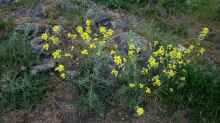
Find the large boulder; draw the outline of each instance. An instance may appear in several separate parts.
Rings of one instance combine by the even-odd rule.
[[[120,49],[121,54],[126,54],[126,53],[128,50],[127,46],[127,42],[130,41],[134,43],[137,47],[143,49],[142,53],[141,51],[140,53],[141,57],[145,58],[149,56],[151,54],[152,50],[152,46],[149,40],[148,40],[144,37],[134,32],[124,32],[120,33],[116,35],[112,38],[112,41],[116,43],[117,44],[119,49]]]

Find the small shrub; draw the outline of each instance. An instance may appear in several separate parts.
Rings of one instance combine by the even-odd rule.
[[[89,19],[85,21],[84,26],[78,26],[70,32],[66,34],[62,32],[61,28],[58,24],[52,28],[52,33],[46,32],[41,35],[41,39],[43,40],[42,49],[45,53],[49,53],[53,59],[57,61],[57,65],[55,68],[56,73],[60,78],[68,81],[73,84],[79,95],[79,100],[78,102],[84,111],[94,111],[103,117],[105,111],[111,106],[119,105],[123,108],[133,110],[137,116],[142,116],[144,113],[144,107],[150,96],[159,95],[160,90],[164,87],[168,88],[172,90],[172,87],[166,87],[170,82],[175,85],[174,82],[178,82],[177,85],[181,85],[181,81],[185,80],[186,76],[184,68],[197,60],[205,51],[205,49],[201,47],[199,41],[205,39],[209,31],[208,28],[204,28],[194,44],[187,46],[177,46],[169,44],[162,44],[157,41],[153,42],[152,52],[150,56],[146,56],[146,51],[147,49],[145,45],[141,46],[136,43],[132,38],[123,43],[123,47],[110,38],[114,33],[112,29],[109,29],[100,25],[98,30],[92,28],[92,23]],[[76,71],[71,75],[71,71]],[[130,36],[132,37],[132,32],[130,32]]]
[[[33,76],[27,71],[29,71],[31,66],[34,62],[37,63],[38,61],[38,56],[33,51],[30,44],[30,36],[29,38],[30,31],[28,27],[27,27],[23,33],[20,33],[15,31],[11,32],[7,39],[1,41],[0,44],[0,99],[0,105],[1,111],[8,108],[12,109],[23,108],[24,108],[35,105],[40,102],[43,98],[45,94],[46,88],[47,87],[44,80],[46,80],[46,74],[42,75]]]

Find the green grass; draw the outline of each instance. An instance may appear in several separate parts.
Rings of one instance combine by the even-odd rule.
[[[23,33],[19,33],[14,31],[11,32],[7,39],[3,40],[0,41],[0,97],[0,107],[1,111],[5,110],[7,108],[11,109],[15,109],[24,108],[36,105],[36,104],[40,103],[45,96],[45,93],[47,86],[45,82],[48,79],[47,74],[43,73],[35,76],[31,75],[29,72],[33,63],[38,63],[38,55],[34,53],[32,49],[31,49],[29,33],[29,28],[27,27]]]
[[[15,75],[11,73],[8,70],[8,73],[3,74],[0,83],[1,81],[0,88],[1,91],[0,96],[0,104],[1,110],[6,108],[15,109],[27,108],[35,105],[41,103],[41,102],[44,98],[45,93],[47,88],[45,81],[47,78],[43,74],[41,75],[33,76],[27,73],[19,73],[19,75]]]
[[[37,55],[33,53],[33,52],[30,45],[29,38],[26,34],[20,34],[16,32],[13,32],[13,33],[9,35],[9,38],[10,39],[1,41],[0,48],[0,62],[1,66],[5,66],[14,67],[17,65],[27,65],[27,66],[31,64],[31,61],[36,60]]]
[[[160,41],[167,42],[180,43],[184,38],[187,32],[186,30],[179,29],[183,32],[178,32],[177,29],[182,27],[173,27],[169,26],[166,24],[160,21],[154,20],[155,19],[150,19],[148,20],[144,20],[135,26],[131,27],[130,28],[136,32],[146,37],[147,37],[148,40],[153,41]]]
[[[220,89],[219,91],[220,85],[220,78],[219,69],[215,67],[217,66],[211,65],[203,65],[194,64],[190,65],[185,68],[187,72],[186,77],[186,82],[176,82],[179,84],[173,83],[169,83],[160,93],[161,100],[165,102],[165,103],[172,104],[173,107],[184,106],[185,108],[189,108],[192,110],[190,118],[192,122],[212,122],[216,123],[220,121]],[[170,92],[169,88],[174,88],[174,92]]]

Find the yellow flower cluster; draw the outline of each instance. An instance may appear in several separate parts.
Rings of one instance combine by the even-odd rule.
[[[108,38],[112,36],[114,32],[112,29],[106,29],[106,27],[102,26],[99,27],[99,32],[104,35],[104,38]]]
[[[73,40],[75,40],[77,36],[77,35],[72,33],[68,33],[67,35],[68,39]]]
[[[208,27],[204,27],[201,32],[200,31],[199,38],[200,40],[204,40],[208,35],[209,31],[209,28]]]
[[[118,72],[114,67],[111,72],[111,74],[115,77],[119,76],[118,75]]]
[[[88,56],[91,51],[91,55],[96,55],[102,52],[100,49],[100,44],[102,48],[103,47],[104,47],[105,40],[108,40],[113,34],[113,30],[111,29],[107,29],[106,27],[102,26],[99,27],[99,33],[92,33],[92,28],[91,30],[92,25],[92,21],[88,18],[85,22],[85,27],[81,26],[78,26],[70,32],[65,35],[67,36],[62,36],[63,32],[61,31],[61,27],[60,25],[56,25],[52,27],[52,32],[49,36],[49,33],[45,32],[46,33],[42,33],[40,38],[44,41],[45,41],[41,48],[45,51],[50,52],[53,59],[57,60],[65,60],[60,58],[63,56],[65,58],[72,59],[74,54],[78,51],[79,51],[80,55],[84,56]],[[120,65],[122,64],[122,60],[121,56],[115,56],[114,62],[115,60],[116,65]],[[81,43],[84,44],[79,46],[74,46],[75,41],[77,42],[76,38],[81,38],[81,39],[86,42]],[[61,73],[62,67],[62,65],[60,65],[54,70],[60,72],[60,77],[64,78],[65,76],[64,72]],[[70,44],[71,45],[67,48],[63,47],[63,43],[61,42],[63,38],[68,39],[65,41],[71,41],[66,43]],[[116,77],[117,77],[119,72],[115,69],[112,69],[112,70],[111,74]],[[62,48],[64,50],[61,50],[61,46]]]
[[[65,68],[63,64],[59,64],[55,69],[55,71],[59,72],[61,78],[64,79],[65,79]]]
[[[42,49],[46,51],[50,50],[49,49],[49,45],[50,44],[47,43],[43,44]]]
[[[163,56],[165,55],[165,50],[163,46],[160,46],[160,47],[157,51],[153,52],[153,55],[154,57]]]
[[[160,62],[156,62],[158,61],[153,57],[151,55],[148,61],[148,66],[149,68],[153,68],[158,67],[159,63]]]
[[[153,86],[158,87],[162,86],[161,85],[161,81],[159,75],[157,75],[152,78]]]
[[[174,77],[176,75],[176,71],[175,71],[171,69],[172,70],[164,70],[164,72],[167,76],[169,78]]]
[[[144,90],[145,93],[147,94],[151,94],[151,90],[147,85],[142,83],[138,83],[130,82],[128,85],[129,88],[133,89],[134,88],[138,88]]]
[[[122,57],[118,55],[115,55],[113,58],[114,63],[119,66],[120,65],[122,65]]]
[[[136,109],[136,114],[139,116],[143,116],[144,114],[144,108],[142,107],[137,106]]]
[[[84,55],[88,55],[88,51],[89,50],[85,49],[81,51],[81,54]]]
[[[61,29],[59,25],[56,25],[52,28],[53,32],[57,33],[61,32]]]
[[[47,33],[43,33],[41,36],[41,39],[47,41],[49,36],[48,35]]]
[[[142,74],[146,76],[146,74],[147,76],[149,72],[148,68],[143,68],[141,72]]]
[[[56,50],[52,53],[53,59],[60,59],[61,57],[61,50]]]
[[[60,42],[59,37],[53,36],[51,36],[50,39],[54,45],[58,45]]]
[[[136,47],[134,43],[130,42],[128,44],[128,57],[132,58],[135,54],[137,52],[138,52]]]
[[[96,44],[95,43],[91,43],[89,46],[90,49],[92,49],[96,48]]]
[[[103,26],[100,26],[97,34],[91,32],[92,23],[90,19],[85,20],[85,26],[78,26],[72,30],[73,31],[62,36],[61,28],[58,24],[52,28],[52,34],[44,33],[41,35],[41,39],[44,40],[44,44],[42,45],[42,49],[49,52],[54,60],[61,63],[55,67],[55,70],[63,80],[66,78],[64,62],[65,64],[67,59],[74,60],[73,56],[80,62],[81,58],[85,58],[85,61],[92,57],[99,58],[103,55],[107,56],[111,56],[109,60],[114,64],[112,69],[112,64],[107,61],[108,66],[108,70],[110,69],[109,75],[110,75],[120,82],[122,77],[124,82],[128,91],[132,91],[140,97],[137,98],[143,98],[143,99],[153,93],[154,89],[156,89],[160,87],[168,81],[173,79],[179,75],[179,69],[184,68],[180,66],[190,63],[191,55],[196,52],[197,54],[201,55],[205,52],[205,48],[198,48],[192,44],[187,48],[183,47],[183,49],[173,45],[161,45],[158,41],[154,41],[152,54],[144,61],[138,55],[139,51],[144,50],[144,48],[139,48],[134,42],[130,41],[127,42],[127,48],[128,50],[126,54],[118,53],[120,50],[115,43],[108,41],[109,38],[113,35],[114,31]],[[134,107],[137,115],[140,116],[144,115],[144,108],[139,106]],[[206,37],[209,31],[209,28],[204,28],[199,37]],[[181,76],[182,77],[177,79],[185,82],[186,78]],[[60,41],[65,40],[71,41],[66,44]],[[142,62],[146,62],[146,65],[143,66]],[[75,39],[81,39],[81,42]],[[130,75],[133,71],[134,75]],[[173,91],[175,89],[169,89]]]
[[[83,41],[90,41],[92,39],[90,35],[92,31],[91,30],[91,20],[89,19],[86,20],[86,24],[85,31],[82,26],[77,26],[76,29],[77,33],[79,34]]]
[[[178,60],[182,59],[183,55],[181,51],[176,48],[173,48],[173,49],[169,54],[171,58],[171,59],[175,59]]]

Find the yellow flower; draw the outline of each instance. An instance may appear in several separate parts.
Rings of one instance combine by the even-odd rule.
[[[105,36],[103,37],[111,37],[113,35],[114,31],[112,29],[108,29],[106,33],[103,29],[103,33],[105,33]]]
[[[107,29],[106,31],[106,27],[102,26],[99,27],[99,32],[103,34],[106,33]]]
[[[93,49],[96,48],[96,44],[94,43],[93,43],[89,45],[89,48]]]
[[[171,69],[176,69],[177,66],[174,64],[168,64],[168,68]]]
[[[44,33],[41,35],[41,39],[47,41],[49,37],[47,33]]]
[[[65,57],[69,57],[72,58],[73,56],[69,53],[65,53],[64,55]]]
[[[136,108],[136,112],[138,116],[140,116],[144,115],[144,108],[142,107],[137,106]]]
[[[178,49],[174,48],[170,53],[171,60],[172,59],[181,59],[182,58],[182,54]]]
[[[209,28],[208,27],[204,27],[202,32],[207,34],[208,32],[209,34]]]
[[[169,71],[164,71],[166,75],[170,78],[170,77],[174,77],[176,75],[176,71],[172,70],[167,70]]]
[[[148,64],[150,68],[154,68],[158,66],[159,64],[154,57],[151,56],[148,61],[149,64]]]
[[[76,39],[77,35],[76,34],[68,33],[67,36],[69,39],[74,40]]]
[[[62,31],[61,30],[59,25],[55,25],[52,29],[54,33],[55,32],[58,33],[58,32]]]
[[[112,69],[111,74],[116,77],[118,76],[118,71],[116,69]]]
[[[132,88],[136,87],[136,84],[134,83],[129,83],[129,87]]]
[[[151,89],[149,87],[145,87],[145,93],[147,94],[151,94]]]
[[[51,38],[50,36],[50,41],[51,39],[52,43],[56,45],[60,43],[60,41],[58,37],[54,36],[52,36]]]
[[[91,39],[90,35],[86,32],[84,32],[81,34],[81,38],[85,41],[89,41]]]
[[[205,51],[205,49],[204,48],[200,48],[199,51],[200,55],[203,55]]]
[[[63,64],[59,64],[55,69],[55,71],[61,72],[60,73],[65,71],[65,68]]]
[[[158,74],[156,77],[155,75],[152,79],[153,83],[153,86],[157,86],[157,87],[161,86],[161,82]]]
[[[204,27],[200,33],[199,38],[201,40],[202,40],[207,37],[207,36],[209,32],[209,28],[208,27]]]
[[[153,54],[155,57],[159,56],[163,56],[165,52],[165,50],[163,46],[160,46],[160,47],[157,51],[153,52]]]
[[[147,68],[143,68],[141,72],[143,75],[148,75],[149,71]]]
[[[42,46],[42,49],[48,51],[49,47],[49,45],[50,44],[46,43]]]
[[[116,54],[113,58],[115,64],[117,65],[121,65],[122,64],[122,60],[121,56],[117,55]]]
[[[81,51],[81,54],[84,55],[88,55],[88,50],[85,49]]]
[[[83,28],[81,26],[77,26],[76,29],[76,31],[80,34],[84,33],[83,32]]]
[[[137,49],[135,48],[137,47],[133,44],[135,43],[130,43],[129,41],[128,45],[128,49],[133,50]]]
[[[61,73],[60,76],[63,80],[64,79],[66,78],[66,74],[65,73]]]
[[[52,53],[52,55],[54,59],[58,59],[61,58],[61,50],[56,50],[56,51]]]
[[[128,56],[131,58],[134,56],[135,52],[134,50],[128,50]]]
[[[86,21],[86,26],[90,26],[91,25],[91,21],[92,20],[88,19]]]

